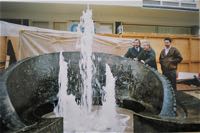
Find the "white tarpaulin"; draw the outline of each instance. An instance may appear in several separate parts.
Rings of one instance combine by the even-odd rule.
[[[78,33],[74,32],[60,31],[48,29],[38,28],[37,27],[25,26],[14,24],[9,23],[2,21],[0,21],[0,36],[3,37],[12,37],[19,38],[19,43],[13,45],[18,49],[14,49],[17,56],[17,60],[19,60],[23,59],[27,57],[31,57],[42,54],[49,53],[64,51],[79,51],[79,42],[80,36]],[[119,38],[109,37],[98,35],[94,35],[93,48],[93,52],[99,52],[112,54],[116,55],[123,56],[131,45],[132,39],[124,38]]]
[[[62,32],[66,33],[68,31],[62,31],[47,29],[35,27],[29,26],[20,25],[6,22],[4,21],[0,21],[0,36],[6,36],[19,37],[19,32],[22,30],[37,31],[49,32],[60,33],[64,33]]]
[[[64,51],[79,51],[79,43],[80,35],[78,34],[68,32],[64,33],[60,33],[36,31],[21,31],[19,37],[20,41],[19,52],[19,59],[24,59],[22,58],[30,57],[47,53],[50,53]],[[128,49],[131,45],[132,39],[119,38],[107,37],[98,35],[94,35],[93,46],[92,45],[93,52],[99,52],[112,54],[121,56],[125,54]]]

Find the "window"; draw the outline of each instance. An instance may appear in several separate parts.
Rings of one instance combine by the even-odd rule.
[[[32,26],[41,28],[45,28],[48,29],[49,27],[49,22],[43,22],[37,21],[33,21],[32,24]]]
[[[113,24],[111,23],[95,23],[95,32],[98,33],[105,33],[112,34],[113,32]]]
[[[52,27],[56,30],[68,31],[67,30],[67,22],[54,22],[54,27]]]
[[[127,24],[123,24],[124,32],[133,32],[148,33],[155,33],[156,31],[156,26],[141,25],[135,25]]]

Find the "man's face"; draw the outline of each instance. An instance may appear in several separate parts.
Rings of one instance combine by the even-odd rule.
[[[135,47],[135,41],[133,41],[132,44],[133,47]]]
[[[140,45],[138,40],[136,40],[135,42],[135,46],[137,49]]]
[[[168,48],[170,47],[171,43],[169,40],[164,40],[165,47]]]
[[[149,46],[147,43],[144,43],[142,46],[145,51],[148,51],[150,47]]]

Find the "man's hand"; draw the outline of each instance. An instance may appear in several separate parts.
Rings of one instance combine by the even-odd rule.
[[[141,60],[142,63],[145,64],[144,60]]]

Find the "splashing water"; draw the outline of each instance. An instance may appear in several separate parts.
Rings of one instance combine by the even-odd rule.
[[[92,12],[88,7],[85,13],[83,10],[83,14],[80,19],[80,23],[78,27],[78,31],[81,35],[80,45],[81,47],[80,52],[81,58],[79,64],[80,72],[82,80],[82,97],[81,104],[85,110],[89,113],[91,112],[92,102],[92,92],[93,94],[92,87],[92,80],[94,69],[95,69],[94,66],[92,59],[92,49],[94,30],[94,24],[92,18]]]
[[[78,27],[80,35],[81,33],[80,46],[81,48],[79,65],[81,77],[82,84],[81,85],[81,94],[82,92],[81,106],[78,106],[75,101],[75,97],[71,95],[67,95],[68,79],[67,80],[68,68],[68,63],[64,61],[64,58],[62,52],[60,54],[60,58],[59,63],[60,67],[59,74],[59,91],[57,96],[58,98],[58,103],[54,110],[55,115],[60,117],[60,116],[64,118],[64,131],[67,132],[107,132],[123,132],[126,126],[126,122],[130,117],[125,117],[121,115],[116,113],[115,92],[115,79],[112,74],[109,65],[106,64],[106,84],[103,88],[105,92],[105,97],[106,101],[104,102],[102,107],[98,107],[92,106],[92,96],[93,92],[92,83],[92,79],[94,78],[95,68],[92,59],[92,47],[94,31],[94,24],[92,18],[92,11],[88,8],[83,14],[80,20],[80,24]]]
[[[106,86],[103,87],[103,88],[105,91],[105,100],[107,101],[103,102],[102,111],[104,114],[105,112],[105,116],[109,118],[111,120],[115,120],[117,114],[116,110],[115,95],[115,79],[112,74],[110,68],[108,64],[106,64]],[[109,124],[109,123],[110,122],[106,123]]]
[[[110,128],[109,131],[116,132],[123,132],[125,130],[126,126],[126,121],[128,121],[129,117],[126,116],[121,114],[117,114],[116,110],[115,93],[115,78],[114,78],[110,68],[108,64],[106,64],[106,86],[103,87],[103,88],[105,91],[105,97],[106,101],[104,102],[103,103],[102,109],[100,111],[101,113],[99,117],[100,118],[99,125],[102,129],[106,129]],[[125,118],[122,118],[123,117]]]
[[[67,90],[68,82],[67,75],[68,67],[68,63],[64,61],[64,58],[62,52],[60,54],[60,58],[59,62],[60,66],[59,75],[59,86],[58,99],[58,103],[56,107],[54,108],[54,112],[57,117],[63,117],[64,119],[64,133],[75,132],[106,132],[104,131],[111,132],[123,132],[126,127],[126,121],[128,121],[129,117],[121,115],[122,114],[117,114],[116,110],[115,95],[115,79],[112,74],[109,66],[106,63],[106,85],[103,87],[105,91],[105,97],[106,101],[104,102],[102,107],[95,107],[91,108],[95,111],[89,113],[85,111],[82,107],[78,106],[75,101],[75,97],[72,95],[67,95]]]
[[[65,107],[67,103],[67,100],[68,96],[66,92],[67,92],[68,82],[67,75],[68,75],[67,71],[68,67],[68,65],[64,60],[64,56],[63,58],[62,52],[60,52],[59,59],[59,67],[60,65],[59,74],[58,82],[59,86],[59,91],[57,95],[58,99],[58,103],[56,107],[55,106],[54,111],[56,115],[57,116],[62,117],[60,116],[65,116],[64,113],[67,112],[66,107]]]
[[[57,117],[64,117],[64,119],[67,118],[73,117],[70,112],[78,112],[80,110],[76,103],[74,101],[74,96],[70,94],[70,95],[67,94],[68,88],[68,63],[64,61],[64,58],[62,52],[60,52],[59,59],[59,64],[60,68],[59,73],[59,77],[58,81],[59,85],[59,91],[57,95],[58,99],[58,103],[56,107],[54,108],[54,112]]]

